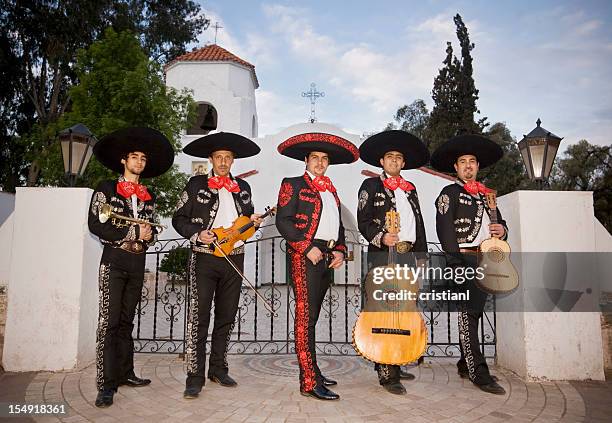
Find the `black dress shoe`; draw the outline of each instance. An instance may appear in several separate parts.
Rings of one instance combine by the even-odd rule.
[[[322,385],[317,385],[312,390],[308,391],[300,391],[303,396],[310,396],[322,400],[335,400],[339,399],[339,395],[330,390]]]
[[[497,395],[503,395],[506,393],[505,389],[496,382],[495,381],[488,384],[482,385],[477,385],[479,389],[480,389],[485,392]]]
[[[193,399],[197,398],[202,389],[201,387],[193,386],[189,386],[184,390],[183,397],[186,399]]]
[[[468,371],[464,371],[458,370],[458,372],[459,376],[463,379],[469,379],[469,373]],[[498,382],[499,380],[497,376],[491,375],[490,375],[493,381],[494,382]]]
[[[133,387],[138,387],[145,386],[151,383],[151,379],[143,379],[136,376],[132,376],[128,378],[127,378],[118,385],[122,386],[123,385]]]
[[[332,386],[337,385],[337,381],[330,379],[324,376],[320,376],[322,377],[322,382],[324,386]]]
[[[399,372],[400,379],[405,380],[413,380],[415,379],[415,375],[411,374],[412,373],[407,372],[400,368],[400,374]]]
[[[390,383],[387,383],[382,385],[387,391],[393,394],[400,395],[406,394],[406,390],[404,386],[399,382],[394,382]]]
[[[209,376],[209,379],[223,386],[228,387],[235,387],[237,386],[237,382],[227,374],[226,374],[222,376],[212,375]]]
[[[95,402],[95,406],[101,408],[109,407],[109,406],[113,404],[113,398],[115,391],[116,390],[110,389],[104,389],[99,391],[98,392],[97,397]]]

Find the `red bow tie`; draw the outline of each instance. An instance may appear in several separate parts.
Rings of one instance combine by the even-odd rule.
[[[208,178],[208,187],[211,189],[216,189],[218,190],[222,188],[226,188],[230,193],[236,193],[240,191],[239,185],[235,181],[230,178],[226,176],[216,176]]]
[[[142,201],[147,201],[153,199],[144,185],[143,185],[128,181],[121,181],[117,183],[117,192],[125,198],[130,198],[134,194]]]
[[[400,176],[395,176],[393,177],[389,177],[384,180],[383,183],[385,187],[393,191],[394,191],[398,188],[404,191],[410,191],[416,188],[409,182],[405,180]]]
[[[336,190],[329,177],[323,176],[318,176],[313,179],[313,184],[318,191],[323,192],[328,191],[333,192],[331,193],[336,192]]]
[[[491,191],[491,190],[481,183],[476,181],[471,181],[464,183],[463,187],[466,191],[467,192],[472,195],[475,196],[480,193],[481,194],[485,194]]]

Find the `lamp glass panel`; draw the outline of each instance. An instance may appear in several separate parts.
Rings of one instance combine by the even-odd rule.
[[[81,161],[83,157],[86,153],[86,149],[88,149],[88,144],[80,142],[73,140],[72,147],[72,160],[70,172],[71,174],[75,175],[79,173],[79,168]]]
[[[70,145],[69,138],[65,139],[62,139],[61,142],[62,155],[64,164],[64,169],[67,173],[69,170],[69,147]]]
[[[546,165],[544,171],[544,177],[547,178],[550,174],[553,164],[554,160],[556,156],[559,145],[559,142],[553,141],[548,144],[547,148],[548,148],[546,161]]]
[[[533,175],[529,157],[528,152],[528,148],[526,144],[522,145],[522,147],[519,143],[519,148],[525,167],[527,170],[528,175],[529,179],[533,179]]]
[[[535,178],[541,178],[542,176],[543,163],[544,159],[545,144],[538,144],[534,145],[530,145],[529,147],[531,155],[533,169],[533,173]]]

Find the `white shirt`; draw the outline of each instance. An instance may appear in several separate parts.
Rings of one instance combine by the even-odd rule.
[[[323,192],[319,192],[322,200],[322,209],[320,215],[319,224],[314,238],[328,241],[329,240],[337,240],[339,231],[340,219],[337,205],[333,194],[328,191]],[[313,181],[315,177],[311,172],[307,171],[308,174]]]
[[[133,215],[134,218],[138,218],[138,199],[135,193],[131,195],[131,200]]]
[[[416,239],[416,220],[411,206],[407,198],[406,192],[398,188],[394,192],[396,203],[396,209],[400,216],[400,230],[398,234],[400,241],[406,241],[414,243]]]
[[[489,229],[490,219],[488,214],[486,210],[484,210],[482,216],[481,226],[477,235],[473,242],[469,243],[463,243],[459,244],[459,248],[475,247],[479,246],[483,241],[490,238],[490,233]]]
[[[238,214],[236,208],[233,196],[225,187],[218,189],[219,205],[212,227],[214,229],[222,227],[227,228],[231,227],[234,221],[238,218]],[[242,245],[243,241],[237,241],[234,246],[237,247]]]

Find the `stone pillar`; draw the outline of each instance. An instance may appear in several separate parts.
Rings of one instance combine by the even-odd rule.
[[[524,252],[597,252],[595,238],[595,219],[591,192],[517,191],[499,198],[499,207],[509,227],[509,242],[514,252],[521,252],[522,262],[518,267],[521,284],[515,293],[498,300],[499,308],[513,310],[512,312],[499,312],[497,316],[497,363],[513,371],[528,380],[544,379],[549,380],[604,380],[601,326],[600,313],[596,311],[574,312],[553,311],[533,312],[533,287],[541,281],[536,278],[544,278],[542,270],[545,265],[541,263],[526,263],[533,257]]]
[[[98,302],[97,272],[102,248],[97,238],[90,234],[87,223],[88,209],[92,190],[83,188],[17,188],[14,218],[14,231],[10,272],[10,289],[8,295],[8,312],[2,363],[6,371],[56,371],[83,367],[94,360]]]

